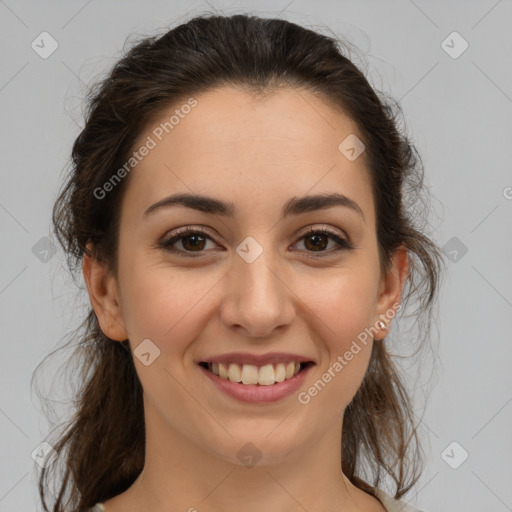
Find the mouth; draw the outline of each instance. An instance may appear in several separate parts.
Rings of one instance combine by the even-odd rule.
[[[255,386],[272,386],[292,379],[315,364],[313,361],[300,362],[296,361],[291,361],[287,363],[277,363],[261,365],[230,363],[220,363],[203,361],[198,364],[211,373],[224,380],[242,385]]]

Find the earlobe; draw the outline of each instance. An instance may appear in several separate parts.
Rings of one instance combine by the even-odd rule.
[[[82,269],[84,277],[87,287],[91,304],[95,312],[102,331],[108,338],[118,341],[124,341],[129,337],[124,324],[115,278],[111,273],[106,265],[100,262],[92,256],[84,254]]]

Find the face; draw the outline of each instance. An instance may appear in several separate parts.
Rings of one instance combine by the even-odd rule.
[[[112,339],[129,339],[132,350],[147,353],[133,358],[143,389],[147,430],[159,438],[180,439],[213,456],[241,464],[236,452],[251,441],[269,464],[314,445],[332,426],[340,427],[343,413],[359,387],[368,366],[373,339],[369,336],[363,344],[361,334],[383,317],[399,300],[405,269],[405,256],[397,257],[389,274],[380,274],[374,203],[363,155],[351,161],[337,148],[348,135],[359,133],[354,123],[334,107],[308,92],[285,89],[258,100],[241,90],[225,87],[197,95],[197,105],[166,133],[157,130],[181,105],[170,107],[138,137],[137,149],[151,138],[156,144],[131,172],[122,203],[117,278],[89,258],[83,265],[90,294],[103,331]],[[248,401],[225,392],[200,364],[232,352],[265,356],[271,352],[288,353],[311,362],[292,391],[275,400]],[[218,202],[202,211],[182,204],[153,205],[177,193],[206,196]],[[322,207],[313,201],[296,202],[299,197],[338,194],[349,199]],[[320,378],[324,384],[314,392],[308,391]],[[352,358],[344,357],[352,346]],[[385,330],[374,338],[386,336]]]

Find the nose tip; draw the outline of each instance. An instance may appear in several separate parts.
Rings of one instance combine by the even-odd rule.
[[[292,321],[294,310],[291,299],[291,294],[288,287],[284,285],[278,274],[268,264],[261,256],[252,263],[241,261],[237,268],[232,269],[230,278],[229,291],[223,303],[221,310],[221,317],[224,323],[231,328],[239,329],[245,329],[250,337],[256,339],[265,339],[271,337],[274,330],[279,329],[283,330]]]

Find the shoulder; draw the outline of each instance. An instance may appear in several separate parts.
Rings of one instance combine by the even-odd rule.
[[[404,501],[395,499],[388,494],[382,490],[378,488],[374,488],[375,494],[385,507],[387,512],[421,512],[419,509],[415,508]],[[103,503],[97,503],[94,507],[90,508],[87,512],[105,512],[105,507],[104,509]]]
[[[105,512],[105,507],[104,509],[103,503],[98,503],[93,507],[88,509],[87,512]]]
[[[419,509],[415,508],[404,501],[395,499],[385,492],[378,488],[374,488],[375,494],[385,507],[387,512],[421,512]]]

